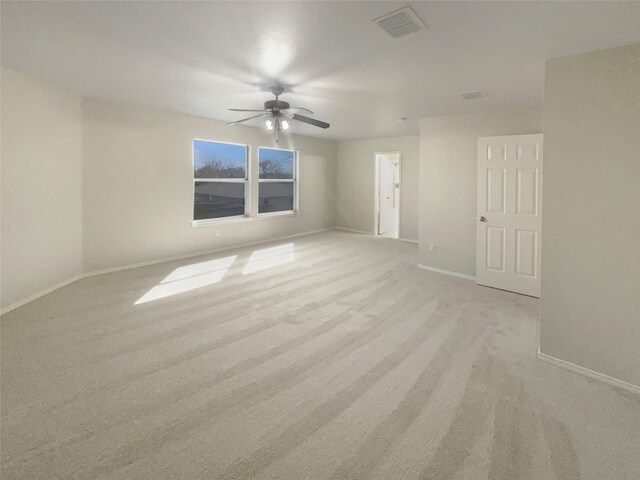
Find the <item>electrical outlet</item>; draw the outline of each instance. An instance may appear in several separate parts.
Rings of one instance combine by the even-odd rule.
[[[220,237],[221,235],[221,231],[220,229],[216,229],[215,233],[216,237]]]
[[[429,252],[433,253],[434,251],[435,253],[435,245],[434,243],[430,243],[429,246]]]

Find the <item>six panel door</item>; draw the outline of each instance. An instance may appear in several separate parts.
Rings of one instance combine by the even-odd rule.
[[[543,134],[491,137],[478,138],[477,233],[476,280],[479,284],[533,296],[540,297],[540,263],[542,171]]]

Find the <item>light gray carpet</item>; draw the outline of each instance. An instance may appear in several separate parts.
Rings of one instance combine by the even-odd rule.
[[[478,286],[469,281],[417,269],[415,244],[337,232],[327,232],[283,242],[83,279],[2,317],[2,479],[495,479],[628,480],[639,478],[640,401],[637,396],[536,360],[538,300]],[[142,296],[146,299],[201,285],[196,289],[134,305]]]

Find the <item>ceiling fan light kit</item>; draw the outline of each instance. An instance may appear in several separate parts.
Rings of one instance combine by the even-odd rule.
[[[284,88],[280,85],[276,84],[271,87],[271,91],[275,96],[275,100],[269,100],[265,102],[263,110],[229,109],[230,111],[258,113],[252,116],[228,123],[228,125],[232,125],[242,123],[249,120],[262,117],[267,117],[264,122],[264,126],[269,130],[274,130],[275,140],[278,144],[280,131],[287,131],[291,126],[291,121],[296,120],[314,126],[325,129],[329,128],[331,124],[316,119],[295,113],[297,111],[302,111],[311,114],[315,112],[303,107],[291,107],[289,103],[285,101],[279,100],[279,96],[284,92]]]

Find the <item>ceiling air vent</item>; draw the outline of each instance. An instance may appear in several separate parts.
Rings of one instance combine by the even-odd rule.
[[[463,99],[468,100],[473,100],[483,98],[487,96],[487,94],[481,91],[475,91],[477,92],[472,92],[466,93],[461,95]]]
[[[375,22],[390,35],[394,38],[397,38],[418,31],[426,26],[409,5],[403,8],[382,16],[373,20]]]

